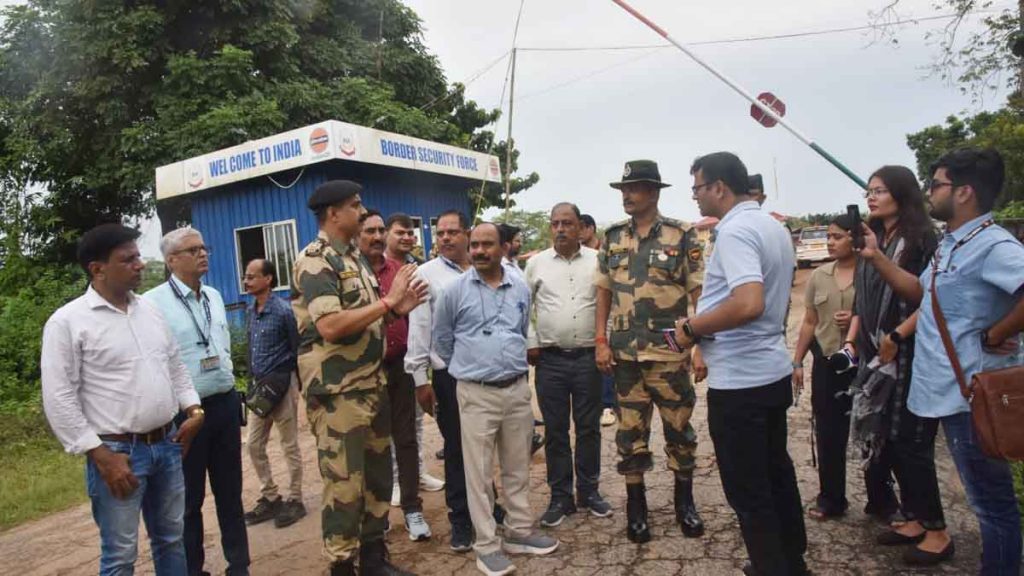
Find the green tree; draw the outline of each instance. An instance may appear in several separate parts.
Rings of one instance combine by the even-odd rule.
[[[1020,107],[1021,101],[1013,98],[1007,106],[997,112],[985,112],[965,117],[949,116],[944,125],[931,126],[907,136],[907,144],[914,151],[917,162],[917,171],[920,178],[926,180],[931,177],[930,166],[944,153],[962,146],[992,147],[1000,151],[1006,164],[1006,181],[1003,192],[997,204],[998,209],[1012,202],[1024,200],[1024,111]]]
[[[503,222],[520,228],[522,244],[521,255],[537,250],[544,250],[552,245],[552,238],[549,220],[549,212],[543,211],[511,210],[506,219],[503,214],[494,220],[498,222]]]
[[[305,0],[299,3],[270,0],[161,0],[73,2],[33,0],[4,10],[0,30],[0,174],[25,190],[35,186],[47,190],[46,200],[32,207],[27,233],[42,241],[49,255],[70,262],[77,233],[99,222],[141,218],[153,212],[154,167],[328,118],[332,118],[481,150],[491,148],[493,135],[480,130],[497,119],[497,112],[484,110],[464,98],[461,85],[449,87],[437,59],[424,47],[420,18],[398,0]],[[521,190],[537,180],[527,177],[517,183]]]

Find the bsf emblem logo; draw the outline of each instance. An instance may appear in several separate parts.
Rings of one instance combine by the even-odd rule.
[[[628,178],[631,174],[631,167],[629,163],[625,164],[625,165],[623,173],[622,178]]]

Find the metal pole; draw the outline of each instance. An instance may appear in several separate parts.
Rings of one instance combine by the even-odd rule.
[[[817,144],[808,136],[786,121],[773,110],[753,96],[723,73],[691,51],[684,45],[673,38],[663,29],[626,3],[624,0],[611,0],[616,4],[675,46],[697,63],[704,68],[789,131],[793,135],[858,184],[859,188],[866,189],[867,183]]]
[[[512,130],[514,95],[515,83],[516,62],[517,48],[512,48],[511,72],[509,102],[507,145],[506,156],[505,193],[505,221],[507,222],[509,217],[510,207],[512,159],[513,144],[512,135]]]

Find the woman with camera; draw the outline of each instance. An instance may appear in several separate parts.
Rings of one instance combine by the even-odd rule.
[[[842,347],[851,321],[855,294],[854,279],[857,257],[850,232],[860,223],[845,214],[832,220],[828,228],[827,247],[832,261],[816,269],[808,280],[804,299],[805,311],[796,346],[793,364],[793,383],[795,396],[799,395],[804,385],[803,360],[810,349],[813,359],[811,378],[811,402],[817,445],[819,494],[807,513],[814,519],[823,520],[844,515],[848,505],[846,497],[846,453],[848,444],[851,402],[849,388],[856,370],[856,363]]]
[[[904,553],[904,561],[911,565],[933,565],[953,557],[953,542],[947,534],[934,464],[934,441],[939,420],[915,416],[906,408],[913,359],[916,312],[923,294],[918,277],[927,266],[937,246],[937,234],[926,212],[924,195],[913,171],[903,166],[884,166],[871,176],[866,194],[869,211],[869,225],[862,225],[862,243],[855,279],[856,298],[846,348],[851,355],[859,356],[859,369],[853,384],[852,433],[869,466],[866,473],[868,503],[865,512],[883,519],[898,507],[890,478],[891,469],[899,486],[904,521],[890,523],[889,529],[877,536],[877,543],[884,546],[911,545]]]

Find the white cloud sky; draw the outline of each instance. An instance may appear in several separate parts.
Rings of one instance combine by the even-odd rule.
[[[571,200],[602,223],[624,218],[618,194],[606,185],[620,176],[624,160],[646,157],[658,161],[664,179],[676,185],[662,193],[661,208],[668,215],[690,220],[700,219],[690,193],[689,164],[699,154],[720,150],[737,152],[751,171],[764,173],[770,208],[789,215],[835,211],[860,198],[855,185],[782,128],[763,129],[749,117],[749,104],[676,49],[661,49],[644,56],[643,52],[519,52],[513,134],[521,150],[520,171],[538,171],[541,183],[516,197],[520,208],[545,211],[556,201]],[[787,118],[863,177],[883,164],[914,165],[914,156],[906,145],[906,134],[943,121],[948,114],[975,109],[969,97],[925,71],[938,50],[924,41],[925,31],[942,27],[943,20],[902,27],[898,46],[872,42],[872,33],[854,32],[780,40],[693,47],[695,51],[754,94],[770,90],[787,103]],[[769,3],[746,0],[633,0],[631,4],[684,43],[866,25],[870,12],[886,4],[880,0],[793,0]],[[428,48],[437,55],[450,81],[464,81],[509,49],[519,0],[405,0],[423,18]],[[517,44],[521,47],[660,44],[663,40],[609,0],[526,0]],[[468,86],[467,95],[487,108],[498,104],[505,73],[504,62]],[[930,0],[902,0],[901,15],[921,17],[938,15]],[[1000,94],[988,98],[988,107],[998,106],[1005,98]],[[503,119],[497,133],[503,138],[506,131]],[[966,28],[977,29],[976,18]]]

